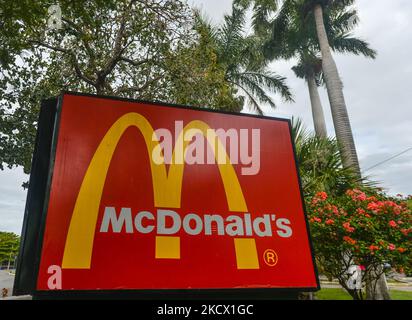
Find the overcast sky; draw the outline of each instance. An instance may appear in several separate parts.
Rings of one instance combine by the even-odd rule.
[[[338,67],[345,86],[344,91],[361,166],[364,170],[411,147],[412,147],[412,63],[411,55],[412,49],[412,0],[392,0],[389,7],[386,0],[357,0],[357,6],[361,21],[360,25],[356,31],[356,35],[368,41],[378,52],[378,59],[371,61],[362,57],[335,55]],[[21,187],[22,182],[27,180],[21,169],[0,171],[0,230],[20,233],[25,202],[26,193]],[[266,109],[267,115],[287,117],[294,116],[301,117],[308,128],[313,129],[309,98],[306,85],[302,80],[296,78],[289,68],[294,65],[292,60],[288,62],[276,62],[271,65],[272,70],[286,77],[294,95],[295,104],[284,104],[280,99],[276,110]],[[392,194],[412,194],[412,151],[411,151],[366,173],[376,181],[380,181],[382,187]],[[203,10],[214,23],[220,23],[224,14],[230,12],[232,0],[188,0]],[[321,87],[321,96],[327,121],[329,134],[334,135],[329,105],[325,91]]]

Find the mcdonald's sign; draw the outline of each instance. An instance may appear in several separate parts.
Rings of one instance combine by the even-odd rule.
[[[23,244],[16,279],[17,292],[28,292],[131,291],[170,290],[268,290],[291,289],[304,291],[316,290],[319,286],[304,208],[289,121],[284,119],[226,113],[166,104],[70,93],[64,93],[55,101],[43,104],[23,229]],[[29,262],[34,271],[28,272]]]

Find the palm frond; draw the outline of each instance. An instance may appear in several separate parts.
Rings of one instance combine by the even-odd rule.
[[[301,118],[298,118],[292,117],[291,122],[292,137],[294,141],[296,148],[300,148],[301,147],[303,142],[308,139],[309,135],[309,134],[305,127],[304,126]]]
[[[259,115],[263,115],[263,111],[261,108],[261,107],[254,97],[249,91],[249,90],[245,88],[242,84],[236,82],[232,82],[232,84],[240,88],[246,95],[247,96],[249,105],[251,105],[253,110],[255,110]]]
[[[232,15],[224,15],[224,24],[220,27],[218,32],[220,41],[226,45],[226,49],[230,48],[230,46],[241,40],[243,36],[243,30],[245,22],[245,10],[232,6]]]
[[[267,35],[270,28],[271,22],[270,23],[271,16],[278,8],[278,0],[255,0],[254,3],[252,21],[252,26],[256,34],[261,35]]]
[[[352,8],[347,8],[343,10],[330,9],[326,11],[325,24],[326,29],[330,32],[331,31],[334,33],[345,33],[351,31],[358,25],[359,21],[359,17],[356,10]]]
[[[301,119],[292,119],[292,133],[295,144],[297,156],[302,183],[303,188],[306,195],[311,195],[319,191],[325,191],[333,195],[341,194],[351,187],[358,185],[360,182],[364,183],[367,181],[359,180],[350,168],[343,168],[342,161],[340,155],[338,142],[334,139],[330,138],[320,138],[308,133],[302,124]]]
[[[200,11],[196,9],[193,10],[194,16],[194,28],[199,31],[203,31],[207,32],[210,38],[216,39],[217,37],[217,30],[212,24],[209,18],[206,16]]]
[[[264,56],[262,50],[263,43],[263,39],[256,35],[250,35],[243,39],[242,43],[239,47],[239,55],[238,55],[241,66],[248,70],[258,72],[263,70],[267,67],[268,61]]]
[[[224,15],[224,22],[216,31],[217,53],[219,57],[219,62],[227,66],[230,72],[234,72],[244,62],[239,55],[239,54],[246,45],[243,30],[245,22],[245,9],[237,8],[233,5],[232,15]]]
[[[293,49],[288,51],[288,47],[294,47],[289,45],[291,39],[290,35],[291,31],[291,4],[287,1],[285,1],[280,9],[271,23],[271,35],[269,39],[264,43],[263,50],[264,54],[267,59],[272,60],[276,58],[282,58],[287,59],[294,55]]]
[[[345,53],[351,53],[357,55],[363,55],[370,58],[375,59],[377,55],[377,52],[371,48],[367,42],[361,39],[353,37],[349,34],[343,34],[333,39],[332,38],[330,43],[331,47],[334,51]]]
[[[254,72],[244,72],[242,75],[252,80],[260,86],[262,86],[270,91],[275,93],[279,93],[284,100],[288,102],[293,102],[292,95],[289,88],[286,84],[286,78],[278,75],[272,72],[262,72],[258,73]]]
[[[233,82],[237,84],[240,88],[248,94],[248,96],[253,96],[255,100],[263,104],[268,104],[272,108],[276,108],[276,104],[270,96],[269,97],[263,88],[262,83],[256,80],[256,78],[252,76],[244,74],[240,74],[236,76],[238,77],[234,77]]]

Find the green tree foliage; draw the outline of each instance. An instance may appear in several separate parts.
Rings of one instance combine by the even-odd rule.
[[[319,192],[315,196],[307,198],[307,206],[313,240],[318,264],[324,274],[332,278],[337,278],[344,289],[348,291],[354,299],[364,299],[362,288],[366,285],[376,286],[376,282],[385,271],[381,266],[385,263],[389,263],[391,267],[401,272],[410,267],[412,262],[412,213],[403,199],[389,198],[383,193],[370,190],[366,192],[356,189],[350,189],[342,195],[330,197],[326,192]],[[351,270],[356,265],[360,267],[362,287],[351,286]],[[373,300],[376,293],[376,287],[370,289]]]
[[[308,14],[306,7],[308,1],[304,0],[286,0],[283,4],[280,10],[274,13],[274,18],[270,22],[270,36],[264,47],[265,54],[270,58],[281,58],[288,59],[301,56],[320,56],[320,49],[313,15]],[[324,16],[325,27],[330,45],[332,50],[341,53],[351,53],[357,55],[363,55],[370,58],[376,58],[376,51],[370,48],[369,44],[365,41],[354,36],[353,31],[359,22],[359,18],[356,9],[352,7],[340,6],[330,6],[325,9],[325,18]]]
[[[264,57],[261,49],[264,38],[258,35],[247,35],[244,30],[245,24],[245,15],[246,9],[241,6],[233,5],[232,10],[232,14],[224,16],[224,22],[219,28],[214,28],[202,22],[210,31],[208,32],[213,36],[217,49],[217,60],[223,67],[225,71],[225,79],[237,89],[239,90],[239,94],[258,114],[263,114],[261,107],[263,103],[273,108],[277,107],[270,93],[277,93],[287,102],[293,101],[292,96],[286,84],[286,79],[272,72],[268,71],[268,60]]]
[[[292,124],[292,133],[294,140],[299,167],[303,190],[306,196],[312,196],[321,191],[326,191],[331,195],[338,196],[344,193],[348,188],[352,188],[358,186],[360,181],[349,168],[344,168],[342,162],[339,151],[338,143],[335,139],[318,137],[313,134],[308,132],[304,127],[300,119],[293,119]]]
[[[20,237],[17,235],[13,233],[9,232],[1,232],[0,230],[0,265],[4,265],[8,263],[9,259],[13,262],[15,257],[18,253],[20,242]]]
[[[41,99],[57,95],[62,89],[176,103],[181,103],[237,111],[241,109],[243,102],[227,79],[225,66],[217,60],[215,43],[204,30],[195,24],[192,12],[183,1],[169,0],[72,1],[66,0],[59,1],[62,14],[62,24],[60,29],[50,29],[48,8],[54,1],[8,1],[2,13],[2,26],[7,30],[0,35],[6,46],[2,47],[0,77],[0,170],[5,164],[9,167],[22,166],[26,173],[30,173],[31,157]]]
[[[226,80],[226,67],[219,61],[217,51],[215,40],[209,26],[203,23],[198,16],[195,25],[195,29],[197,32],[197,40],[190,45],[179,48],[178,53],[172,56],[166,61],[166,65],[169,72],[165,82],[170,88],[168,100],[173,98],[173,102],[180,104],[196,106],[238,112],[243,108],[243,101],[240,97],[236,97],[237,90]]]
[[[292,51],[287,48],[301,46],[301,50],[311,57],[309,61],[316,57],[317,51],[311,50],[312,37],[307,36],[316,33],[317,42],[313,42],[320,48],[322,69],[330,103],[336,136],[339,141],[340,150],[344,165],[351,168],[361,177],[359,164],[343,91],[343,84],[331,51],[337,49],[342,52],[352,52],[361,53],[368,56],[373,56],[374,52],[361,40],[352,37],[348,32],[353,24],[356,24],[357,18],[350,7],[356,2],[352,0],[285,0],[281,1],[259,0],[235,0],[238,6],[247,7],[253,5],[254,15],[254,24],[256,32],[260,34],[269,35],[273,26],[274,33],[272,34],[273,40],[268,51],[286,46],[285,52]],[[295,37],[282,41],[283,35],[279,30],[287,30],[289,26],[296,27]],[[335,18],[338,23],[334,25],[329,22]],[[334,36],[334,32],[340,35],[339,40]],[[273,15],[278,15],[278,19],[273,19]]]
[[[245,22],[245,10],[233,5],[233,11],[231,16],[225,16],[225,22],[216,32],[216,39],[218,50],[218,58],[220,62],[226,66],[226,76],[227,80],[241,90],[246,96],[250,105],[259,113],[263,114],[260,105],[265,103],[274,109],[276,106],[273,100],[267,93],[279,93],[282,98],[286,101],[293,101],[288,87],[286,86],[284,78],[272,72],[267,71],[268,60],[263,55],[261,49],[263,38],[257,35],[244,35],[243,29]]]
[[[31,157],[37,122],[38,110],[41,99],[56,95],[62,90],[71,90],[103,94],[114,94],[127,97],[164,100],[168,95],[164,80],[166,72],[164,64],[175,53],[177,48],[192,40],[191,19],[189,9],[179,1],[152,0],[148,1],[60,1],[62,16],[62,27],[56,30],[50,27],[48,9],[53,1],[26,1],[8,2],[2,14],[3,22],[7,32],[2,33],[9,55],[2,58],[2,67],[0,73],[0,170],[5,163],[10,167],[20,165],[27,174],[30,170]]]
[[[26,0],[14,1],[0,0],[0,45],[0,67],[4,68],[8,65],[13,63],[15,58],[14,54],[21,52],[26,46],[26,45],[20,36],[24,25],[30,25],[34,27],[38,22],[38,16],[43,14],[41,7],[37,6],[37,2]]]
[[[271,23],[271,34],[269,40],[265,43],[264,48],[265,56],[270,59],[281,58],[285,59],[298,58],[298,64],[292,68],[299,78],[306,78],[313,73],[320,81],[322,78],[322,61],[313,16],[308,16],[306,12],[302,10],[304,1],[286,1]],[[331,49],[340,53],[350,53],[374,59],[377,52],[370,48],[369,44],[363,40],[358,38],[353,35],[353,31],[360,21],[356,10],[352,7],[331,7],[325,13],[325,25]]]
[[[256,34],[262,35],[266,40],[263,46],[264,55],[268,60],[283,59],[289,60],[293,58],[298,60],[298,64],[292,68],[297,77],[310,81],[313,79],[319,85],[323,82],[322,61],[316,28],[313,15],[308,14],[308,1],[304,0],[270,1],[236,0],[242,7],[247,7],[253,4],[254,19],[253,23]],[[363,40],[355,37],[352,33],[359,21],[356,10],[352,7],[330,5],[325,8],[325,25],[331,49],[337,52],[344,53],[360,54],[374,59],[377,53]],[[320,123],[325,130],[318,130],[319,136],[326,136],[326,128],[323,112],[316,115],[321,118],[314,119],[316,129],[316,124]],[[320,106],[314,106],[312,100],[312,108],[323,108]]]

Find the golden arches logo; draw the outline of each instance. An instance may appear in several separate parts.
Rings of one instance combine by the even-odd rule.
[[[184,139],[188,134],[190,138],[199,133],[206,137],[210,145],[215,146],[213,151],[216,159],[218,154],[224,154],[226,158],[225,164],[217,161],[220,174],[223,184],[229,209],[233,212],[248,212],[247,207],[241,187],[234,169],[224,147],[215,132],[203,121],[195,120],[186,125],[178,137],[172,156],[172,161],[167,172],[164,161],[157,165],[151,157],[153,149],[159,146],[159,142],[152,139],[154,131],[147,119],[138,113],[128,113],[119,118],[111,127],[101,141],[92,158],[82,182],[75,204],[68,231],[63,255],[62,268],[69,269],[90,269],[96,225],[103,190],[110,163],[117,145],[126,130],[133,126],[139,129],[145,141],[150,162],[155,206],[166,208],[181,208],[181,194],[184,164],[174,161],[180,152],[186,151],[190,140]],[[238,269],[259,269],[255,239],[251,238],[235,238],[234,242]],[[168,257],[166,252],[171,248],[178,251],[180,247],[179,237],[156,236],[156,258]],[[179,258],[180,254],[173,257]]]

